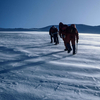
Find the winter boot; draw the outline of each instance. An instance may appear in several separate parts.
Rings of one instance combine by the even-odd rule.
[[[75,49],[75,45],[71,46],[73,47],[73,55],[77,53],[75,52],[76,50]]]
[[[64,51],[65,51],[69,50],[65,48]]]
[[[68,53],[70,53],[71,49],[72,50],[69,43],[66,44],[68,45],[66,45],[68,49]]]

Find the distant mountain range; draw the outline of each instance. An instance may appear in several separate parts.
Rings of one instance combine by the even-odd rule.
[[[79,33],[100,33],[100,26],[92,26],[81,24],[76,24],[76,27]],[[49,26],[48,26],[41,28],[0,28],[0,31],[49,31],[49,30],[52,25]],[[59,31],[59,25],[53,25],[58,28]]]

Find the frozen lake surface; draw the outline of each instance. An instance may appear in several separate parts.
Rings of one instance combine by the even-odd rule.
[[[73,56],[72,52],[68,54],[64,49],[64,44],[61,38],[60,39],[59,37],[60,41],[59,45],[55,45],[51,43],[50,42],[50,38],[48,34],[50,33],[46,32],[0,32],[0,100],[100,100],[100,34],[93,34],[79,33],[79,38],[78,50],[77,54]]]

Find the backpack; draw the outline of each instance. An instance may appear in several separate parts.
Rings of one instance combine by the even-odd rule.
[[[70,32],[72,34],[76,33],[76,28],[69,26]]]
[[[62,30],[62,32],[66,32],[68,27],[67,25],[63,25]]]

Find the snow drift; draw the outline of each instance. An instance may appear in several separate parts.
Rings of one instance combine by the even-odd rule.
[[[72,51],[69,55],[68,53],[64,51],[64,45],[62,39],[60,39],[60,41],[59,45],[55,45],[50,43],[50,38],[48,34],[50,33],[46,32],[0,32],[0,100],[99,100],[100,98],[100,34],[86,34],[80,33],[79,35],[80,37],[78,47],[78,52],[77,54],[73,56]]]

